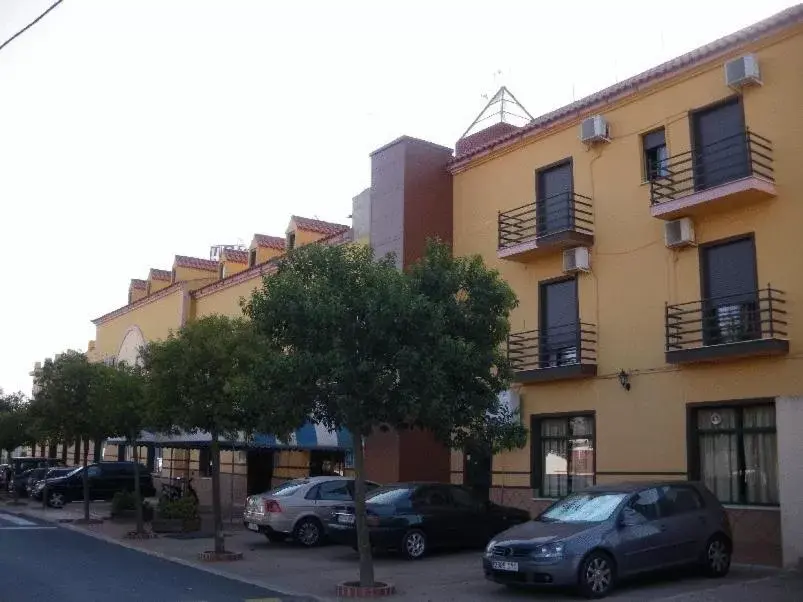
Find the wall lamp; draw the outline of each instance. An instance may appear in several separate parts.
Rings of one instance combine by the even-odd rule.
[[[631,390],[630,377],[630,373],[622,369],[618,374],[618,379],[621,386],[627,391]]]

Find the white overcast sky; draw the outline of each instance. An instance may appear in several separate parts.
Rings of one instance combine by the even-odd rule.
[[[0,52],[0,242],[7,253],[0,283],[0,388],[29,392],[32,363],[68,348],[84,349],[95,332],[90,320],[125,303],[129,278],[145,278],[150,267],[170,269],[174,253],[207,257],[210,244],[249,242],[254,232],[282,235],[291,213],[347,223],[352,197],[370,183],[369,152],[403,133],[452,146],[500,83],[506,84],[532,115],[539,115],[793,5],[791,1],[676,0],[663,6],[647,2],[572,0],[561,2],[382,1],[156,0],[66,0],[36,26]],[[0,42],[48,7],[51,0],[0,0]]]

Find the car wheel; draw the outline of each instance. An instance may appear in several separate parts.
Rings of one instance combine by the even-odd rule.
[[[581,565],[579,576],[579,587],[580,591],[586,598],[597,599],[607,596],[613,589],[615,581],[615,568],[613,560],[608,554],[600,551],[594,551],[585,558]]]
[[[427,538],[423,531],[416,529],[412,529],[407,532],[402,539],[401,550],[404,557],[410,560],[417,560],[424,556],[427,550]]]
[[[323,535],[321,523],[317,519],[311,518],[305,518],[298,522],[293,531],[293,538],[302,545],[306,547],[314,547],[319,545],[323,539]]]
[[[704,568],[707,575],[714,578],[723,577],[727,575],[729,571],[731,562],[731,547],[729,541],[724,537],[720,535],[716,535],[711,538],[706,545],[704,560]]]
[[[56,491],[49,493],[48,498],[48,506],[55,508],[63,508],[66,502],[65,498],[63,493]]]

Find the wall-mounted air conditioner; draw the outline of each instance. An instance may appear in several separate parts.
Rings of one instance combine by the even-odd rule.
[[[590,271],[590,253],[588,247],[575,247],[563,251],[563,269],[564,273],[569,273],[586,272]]]
[[[695,241],[694,229],[692,220],[687,217],[669,221],[664,224],[664,234],[666,246],[670,248],[678,248],[693,245]]]
[[[608,124],[602,115],[596,115],[591,117],[584,119],[581,124],[580,140],[586,144],[591,144],[599,142],[606,142],[610,141]]]
[[[736,90],[740,90],[746,86],[761,85],[760,72],[758,62],[756,56],[752,54],[748,54],[726,62],[724,67],[725,73],[726,84],[730,87]]]

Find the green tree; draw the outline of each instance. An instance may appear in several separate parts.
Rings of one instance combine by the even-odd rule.
[[[9,458],[15,449],[26,444],[32,444],[36,438],[35,426],[31,418],[29,402],[21,392],[5,395],[0,395],[0,452],[5,450]]]
[[[361,246],[328,247],[316,245],[303,246],[290,254],[244,307],[259,333],[267,338],[274,350],[280,350],[288,357],[285,389],[296,385],[305,394],[297,398],[317,420],[331,428],[348,428],[354,436],[355,498],[361,585],[374,585],[374,573],[365,509],[364,439],[377,427],[428,429],[449,445],[461,445],[487,414],[498,414],[498,394],[509,384],[510,368],[503,349],[509,329],[508,314],[517,302],[511,290],[496,272],[486,269],[479,258],[453,259],[447,247],[433,242],[422,261],[408,272],[397,271],[393,257],[377,259],[370,248]]]
[[[77,446],[83,443],[82,455],[83,477],[83,499],[84,519],[89,522],[90,508],[89,482],[87,467],[88,463],[89,441],[99,442],[111,434],[106,404],[106,373],[110,368],[102,364],[90,363],[84,353],[70,350],[52,359],[46,360],[37,376],[37,383],[40,389],[36,395],[33,404],[40,430],[48,436],[50,440],[75,441]]]
[[[148,402],[146,380],[140,366],[121,363],[113,368],[106,368],[101,371],[100,386],[106,400],[106,421],[112,434],[124,437],[133,450],[134,472],[134,487],[136,518],[136,533],[144,533],[144,527],[140,474],[139,439],[144,428],[150,424],[150,407]]]
[[[208,432],[211,437],[210,447],[212,464],[212,490],[215,533],[215,553],[225,553],[220,494],[220,439],[236,437],[252,425],[250,396],[255,391],[251,373],[260,369],[259,340],[248,321],[213,315],[190,322],[163,341],[151,342],[142,352],[143,366],[148,378],[149,392],[156,409],[152,419],[155,426],[164,431],[179,430],[190,432]]]

